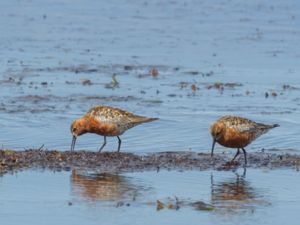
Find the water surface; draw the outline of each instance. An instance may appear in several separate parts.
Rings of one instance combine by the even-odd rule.
[[[298,177],[300,173],[292,170],[267,170],[249,169],[245,172],[242,168],[235,172],[201,171],[167,171],[117,174],[97,174],[85,171],[55,172],[46,171],[40,172],[30,170],[11,175],[7,175],[1,178],[0,187],[0,213],[3,223],[10,225],[23,223],[28,224],[52,224],[56,223],[73,224],[97,224],[101,223],[110,224],[150,224],[157,223],[182,224],[187,222],[191,224],[199,224],[199,222],[207,224],[256,224],[260,223],[269,224],[280,224],[284,223],[295,224],[299,219],[299,207],[300,199]],[[167,206],[161,210],[157,209],[157,199]],[[213,210],[203,208],[203,203],[212,206]],[[176,197],[179,203],[179,208],[175,210]]]
[[[71,138],[69,128],[72,121],[81,116],[92,106],[100,104],[116,106],[141,115],[160,117],[159,121],[142,125],[128,131],[122,137],[122,151],[141,153],[192,150],[198,152],[210,152],[211,138],[208,131],[210,124],[224,114],[234,114],[250,118],[259,122],[277,123],[281,126],[269,132],[247,147],[247,151],[259,151],[263,148],[294,153],[299,153],[300,97],[299,61],[300,55],[300,2],[295,0],[255,1],[245,2],[221,0],[213,1],[141,1],[133,0],[103,1],[59,0],[49,1],[27,0],[0,1],[0,147],[21,150],[31,148],[56,149],[60,151],[70,150]],[[1,221],[8,225],[21,224],[175,224],[295,224],[299,219],[299,173],[291,170],[260,170],[248,169],[245,176],[243,171],[232,172],[204,171],[170,171],[116,174],[95,174],[91,171],[75,171],[54,173],[49,171],[28,171],[4,175],[0,182],[0,209]],[[96,135],[84,135],[77,140],[76,149],[97,151],[104,139]],[[176,196],[180,204],[179,210],[165,208],[157,211],[157,199],[166,205],[176,205]],[[117,147],[117,138],[109,138],[105,151],[115,151]],[[201,204],[213,205],[214,210],[198,210]],[[150,72],[154,67],[160,73],[155,78]],[[216,151],[231,151],[218,145]]]
[[[189,0],[184,2],[170,1],[163,2],[159,1],[144,2],[136,1],[107,2],[91,1],[87,4],[80,1],[18,1],[0,2],[0,40],[1,44],[0,61],[0,115],[1,132],[0,143],[5,148],[19,149],[44,147],[50,149],[69,150],[71,139],[69,129],[71,122],[82,115],[92,106],[102,104],[120,107],[138,114],[159,117],[160,121],[142,125],[127,132],[122,136],[124,151],[139,152],[146,152],[182,150],[206,151],[210,148],[211,140],[208,130],[211,123],[223,114],[232,114],[244,116],[264,123],[279,123],[281,127],[272,131],[252,144],[248,149],[259,150],[263,148],[298,149],[300,92],[299,65],[300,49],[297,47],[300,39],[299,20],[299,1],[275,1],[270,2],[252,1],[248,3],[230,2],[221,0],[213,3]],[[78,140],[77,149],[97,150],[104,139],[95,135],[85,135]],[[108,140],[107,150],[111,151],[116,149],[118,141],[112,138]],[[155,67],[159,73],[158,77],[152,77],[150,72]],[[114,73],[119,85],[114,85],[112,77]]]

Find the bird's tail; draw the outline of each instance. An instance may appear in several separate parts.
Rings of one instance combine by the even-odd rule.
[[[279,124],[271,124],[273,125],[258,123],[257,125],[259,126],[256,128],[263,130],[267,130],[277,127],[279,127]]]
[[[133,122],[137,124],[150,122],[160,119],[158,118],[141,117],[136,117]]]

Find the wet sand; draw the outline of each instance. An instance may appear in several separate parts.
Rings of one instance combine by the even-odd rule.
[[[101,153],[95,152],[80,151],[70,152],[35,150],[16,151],[10,150],[0,150],[0,157],[1,162],[0,169],[2,174],[9,172],[31,168],[40,169],[48,169],[58,171],[69,171],[75,169],[82,169],[105,172],[127,172],[150,171],[163,169],[170,170],[231,170],[240,167],[244,167],[243,157],[239,157],[238,161],[230,162],[231,156],[225,153],[215,154],[212,159],[209,153],[199,153],[190,151],[150,153],[143,155],[137,155],[132,153],[116,152],[105,152]],[[247,167],[252,168],[267,168],[271,169],[282,168],[289,168],[299,170],[300,162],[300,155],[284,153],[274,153],[256,152],[248,154],[248,163]]]

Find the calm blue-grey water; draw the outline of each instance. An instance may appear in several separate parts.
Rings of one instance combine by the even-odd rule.
[[[160,117],[160,121],[138,127],[127,132],[123,137],[124,151],[147,152],[169,150],[185,150],[206,151],[210,146],[210,137],[208,131],[210,124],[220,116],[226,114],[242,115],[261,122],[272,123],[279,123],[281,127],[270,132],[248,148],[256,150],[260,148],[297,148],[300,144],[298,136],[300,93],[299,65],[300,49],[298,45],[300,39],[299,18],[300,5],[298,1],[283,1],[241,3],[237,1],[183,1],[109,1],[22,1],[0,1],[0,83],[1,89],[0,104],[1,145],[6,148],[22,149],[44,145],[50,149],[68,150],[70,143],[69,127],[72,121],[83,114],[91,107],[98,104],[105,104],[120,107],[139,114]],[[77,148],[95,151],[103,140],[99,136],[87,135],[79,139]],[[223,91],[207,88],[217,82],[237,84],[233,87],[225,86]],[[114,73],[120,86],[113,89],[109,88]],[[110,138],[107,150],[116,150],[116,140]],[[160,74],[154,79],[149,72],[152,68],[157,68]],[[93,85],[83,85],[85,80],[90,80]],[[191,88],[192,83],[199,89],[194,92]],[[269,92],[269,97],[265,98],[265,92]],[[273,91],[278,96],[272,97]]]
[[[183,224],[187,223],[192,224],[271,224],[278,225],[284,223],[297,224],[299,218],[299,208],[300,198],[298,177],[300,172],[289,170],[276,170],[272,171],[264,170],[248,169],[245,175],[243,169],[235,172],[199,171],[189,171],[183,172],[169,171],[120,174],[96,174],[79,171],[53,173],[48,171],[41,172],[33,171],[22,172],[12,175],[7,175],[0,180],[0,213],[3,223],[8,225],[25,224],[130,224]],[[215,208],[210,211],[198,209],[192,204],[199,201],[211,205]],[[169,209],[167,205],[175,205],[175,196],[179,201],[179,209]],[[157,200],[161,201],[167,207],[157,211]]]
[[[272,130],[247,147],[247,151],[259,151],[263,148],[299,153],[300,95],[300,53],[300,2],[295,0],[281,1],[254,1],[248,2],[221,0],[213,1],[144,1],[128,0],[116,1],[76,0],[48,1],[26,0],[0,1],[0,148],[22,149],[43,147],[48,149],[69,150],[71,142],[69,128],[72,121],[82,115],[92,106],[102,104],[120,107],[137,114],[159,117],[159,121],[138,126],[122,135],[122,151],[139,153],[190,150],[207,153],[211,146],[211,138],[208,131],[210,124],[219,117],[226,114],[240,115],[260,122],[281,124],[279,128]],[[51,224],[55,223],[70,224],[138,224],[168,223],[177,224],[190,223],[281,224],[285,222],[293,224],[298,220],[299,190],[298,173],[293,171],[272,171],[250,170],[242,180],[237,193],[223,195],[222,189],[233,189],[235,183],[240,181],[236,174],[229,172],[175,172],[124,174],[113,183],[106,185],[97,177],[73,176],[69,173],[58,173],[29,171],[1,177],[0,192],[0,214],[7,224]],[[102,142],[103,138],[95,135],[84,135],[77,140],[76,149],[96,151]],[[179,210],[156,210],[156,200],[167,201],[175,196],[188,202]],[[187,205],[194,201],[202,201],[215,205],[217,210],[207,212],[197,211]],[[105,150],[114,151],[117,147],[117,138],[109,138]],[[130,207],[115,207],[119,199],[131,203]],[[154,78],[150,72],[154,67],[160,73]],[[226,151],[223,147],[217,146],[216,151]],[[112,83],[114,73],[118,84]],[[136,194],[136,202],[131,201]],[[217,194],[212,194],[214,187]]]

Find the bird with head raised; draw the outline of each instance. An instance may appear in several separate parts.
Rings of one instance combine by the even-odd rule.
[[[210,132],[213,138],[212,150],[211,151],[211,156],[213,156],[214,147],[216,142],[225,147],[232,148],[237,148],[237,152],[232,161],[234,161],[236,157],[240,154],[240,149],[242,149],[244,156],[245,164],[247,164],[246,152],[244,148],[257,138],[271,129],[279,126],[278,124],[268,125],[260,123],[257,123],[251,120],[244,118],[236,116],[223,116],[211,125]]]
[[[99,135],[104,136],[104,142],[100,148],[99,152],[103,149],[106,144],[106,136],[117,136],[118,140],[118,152],[120,151],[121,141],[120,136],[127,130],[133,127],[142,123],[150,122],[159,119],[157,118],[150,118],[133,114],[124,110],[107,106],[101,106],[101,105],[92,108],[82,117],[74,121],[71,125],[71,133],[73,137],[71,147],[71,151],[74,150],[77,137],[86,133],[94,133]]]

